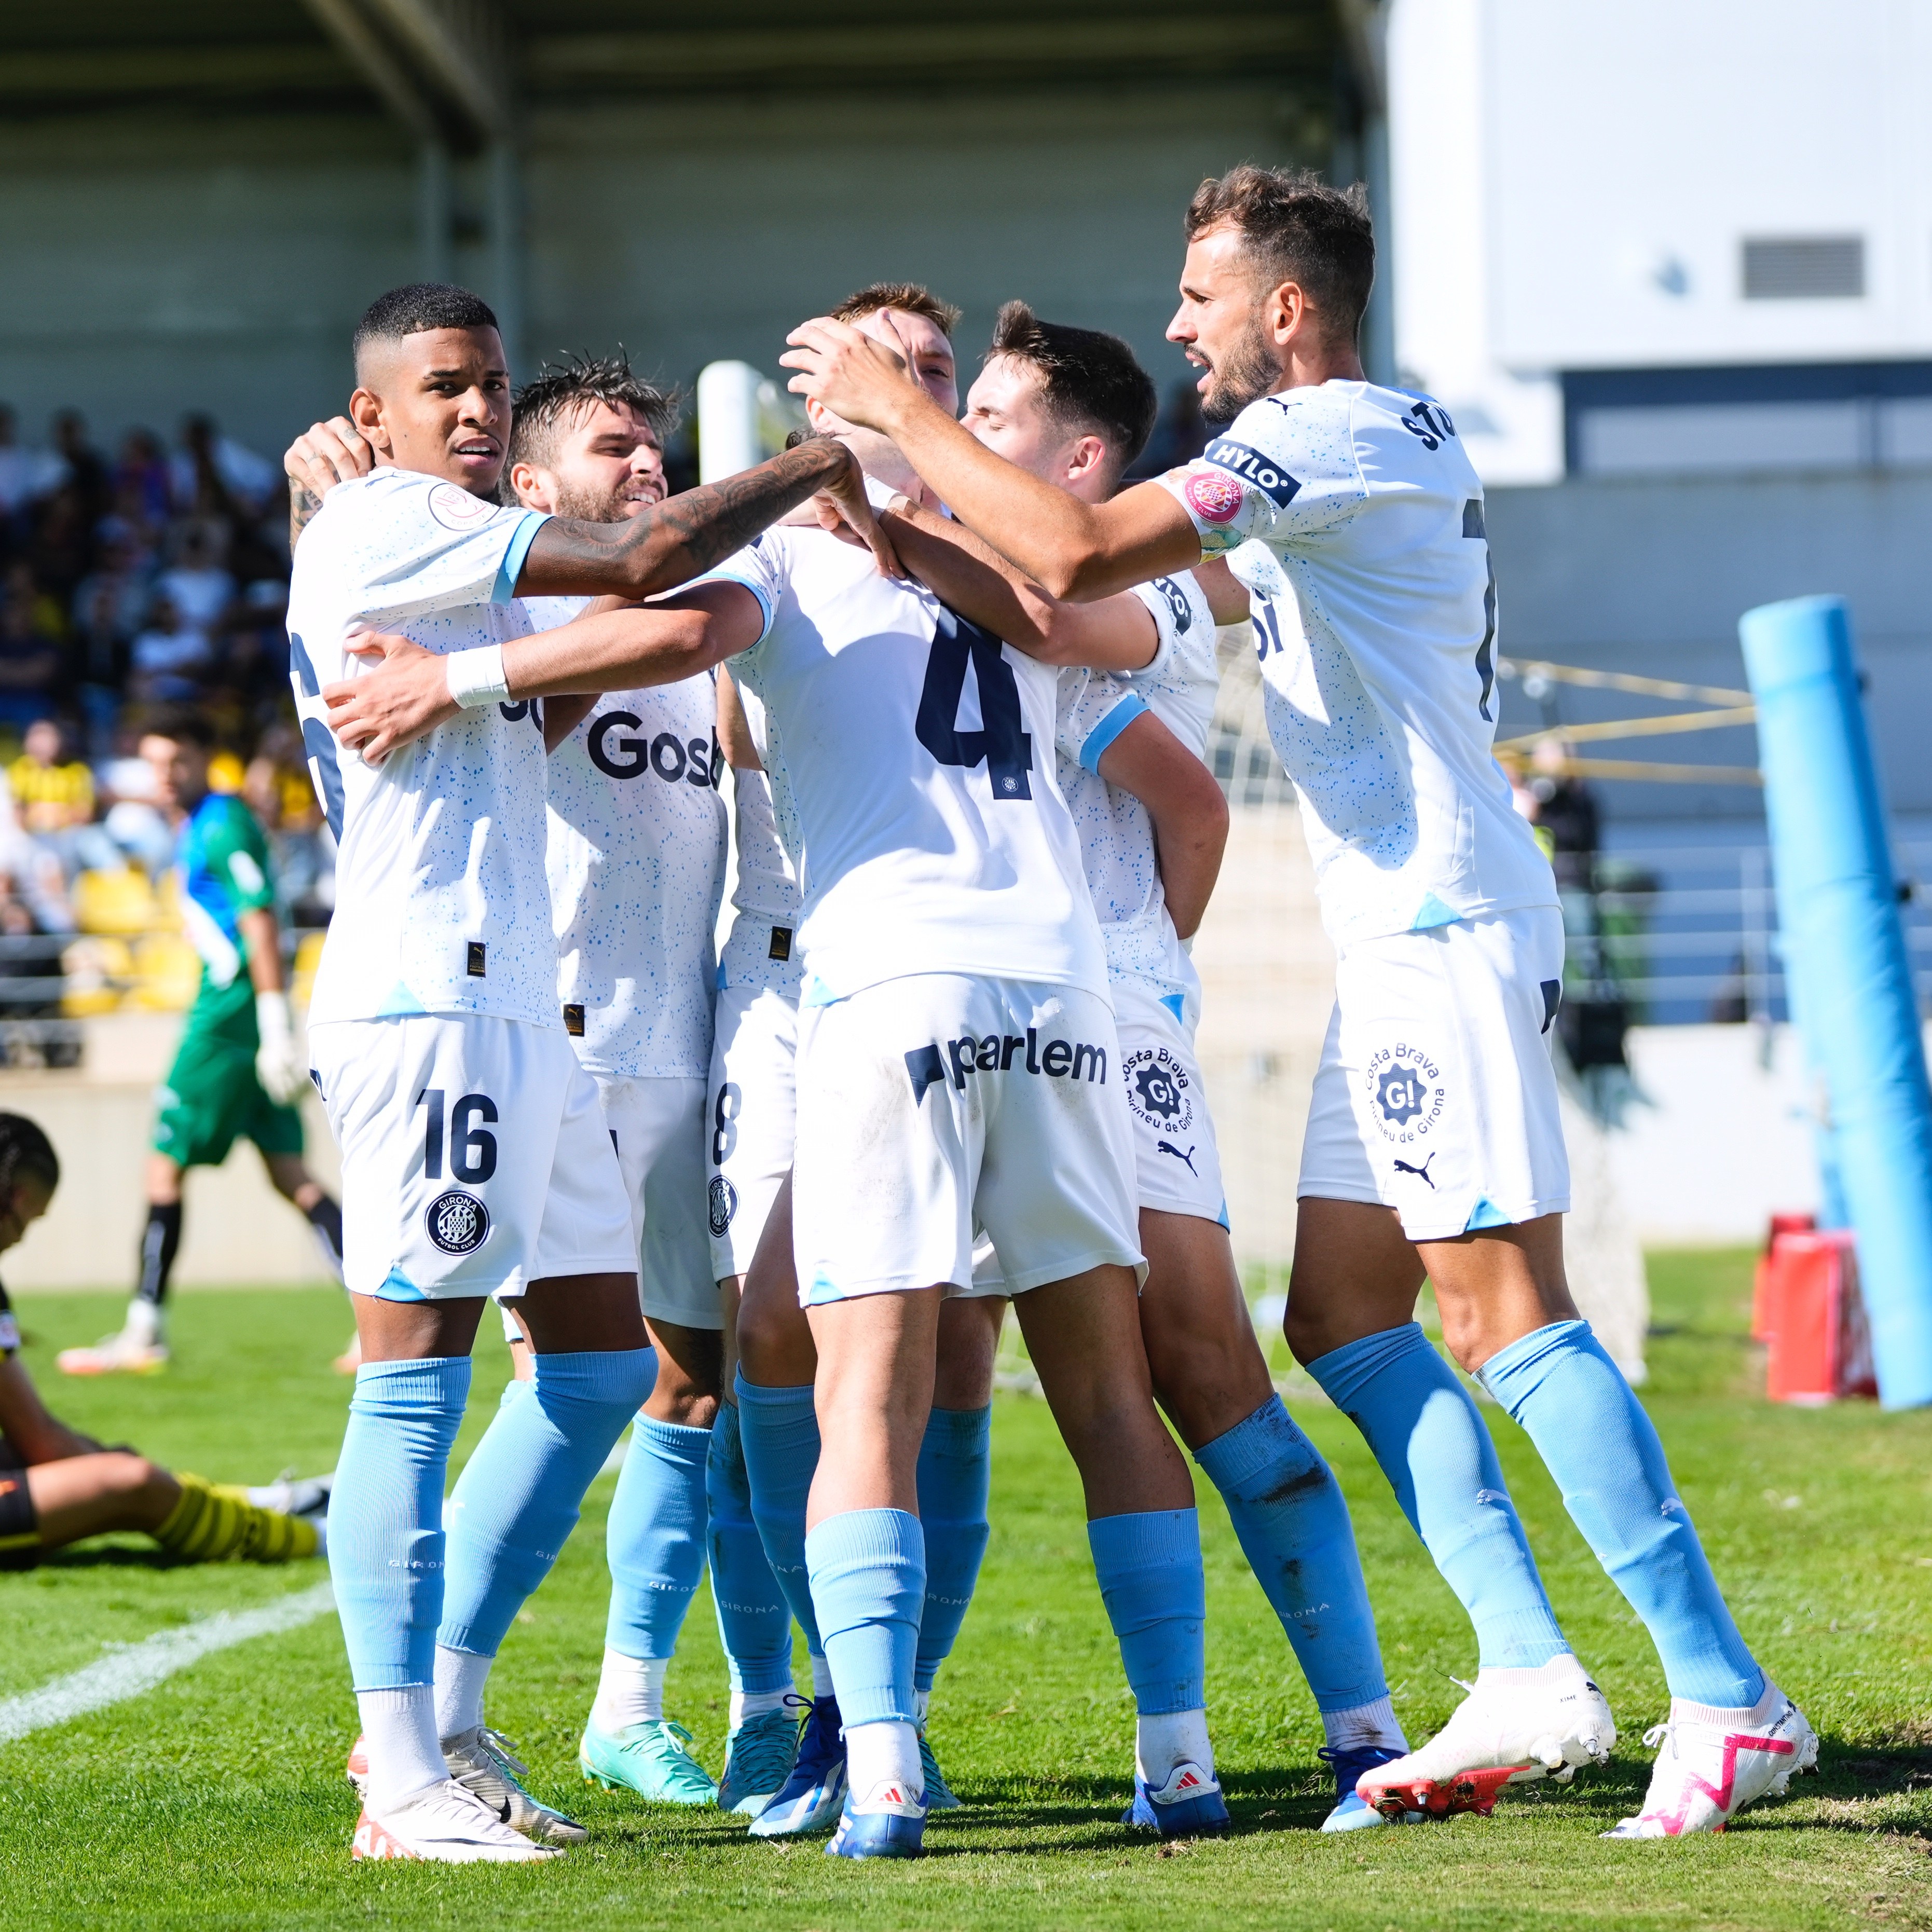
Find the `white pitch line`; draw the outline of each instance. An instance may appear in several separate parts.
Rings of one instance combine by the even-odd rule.
[[[250,1610],[220,1612],[188,1626],[162,1632],[26,1694],[0,1702],[0,1742],[9,1742],[143,1694],[206,1655],[254,1638],[295,1630],[327,1613],[334,1607],[332,1586],[326,1582],[269,1605]]]

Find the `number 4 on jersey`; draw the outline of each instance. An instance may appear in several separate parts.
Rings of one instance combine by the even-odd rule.
[[[1025,730],[1017,681],[998,640],[986,632],[941,606],[916,718],[916,736],[939,764],[970,769],[986,760],[994,800],[1030,799],[1032,740]],[[982,728],[962,730],[958,723],[969,663],[977,686]]]

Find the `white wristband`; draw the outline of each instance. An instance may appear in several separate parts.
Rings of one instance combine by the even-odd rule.
[[[460,650],[446,655],[446,682],[452,699],[466,710],[506,700],[510,697],[500,644]]]

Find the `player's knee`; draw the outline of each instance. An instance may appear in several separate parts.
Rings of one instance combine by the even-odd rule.
[[[737,1354],[742,1370],[748,1382],[765,1386],[792,1385],[812,1381],[816,1366],[816,1352],[801,1311],[776,1297],[747,1298],[740,1308],[736,1330]]]
[[[1306,1299],[1298,1299],[1291,1288],[1283,1319],[1283,1336],[1296,1362],[1304,1366],[1338,1346],[1331,1339],[1325,1311]]]

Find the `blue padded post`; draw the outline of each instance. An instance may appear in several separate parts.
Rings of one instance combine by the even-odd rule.
[[[1844,1197],[1855,1233],[1882,1401],[1890,1408],[1932,1403],[1932,1100],[1882,810],[1843,600],[1819,596],[1774,604],[1746,612],[1738,625],[1746,668],[1754,695],[1780,926],[1801,992],[1799,1020],[1828,1088]]]

